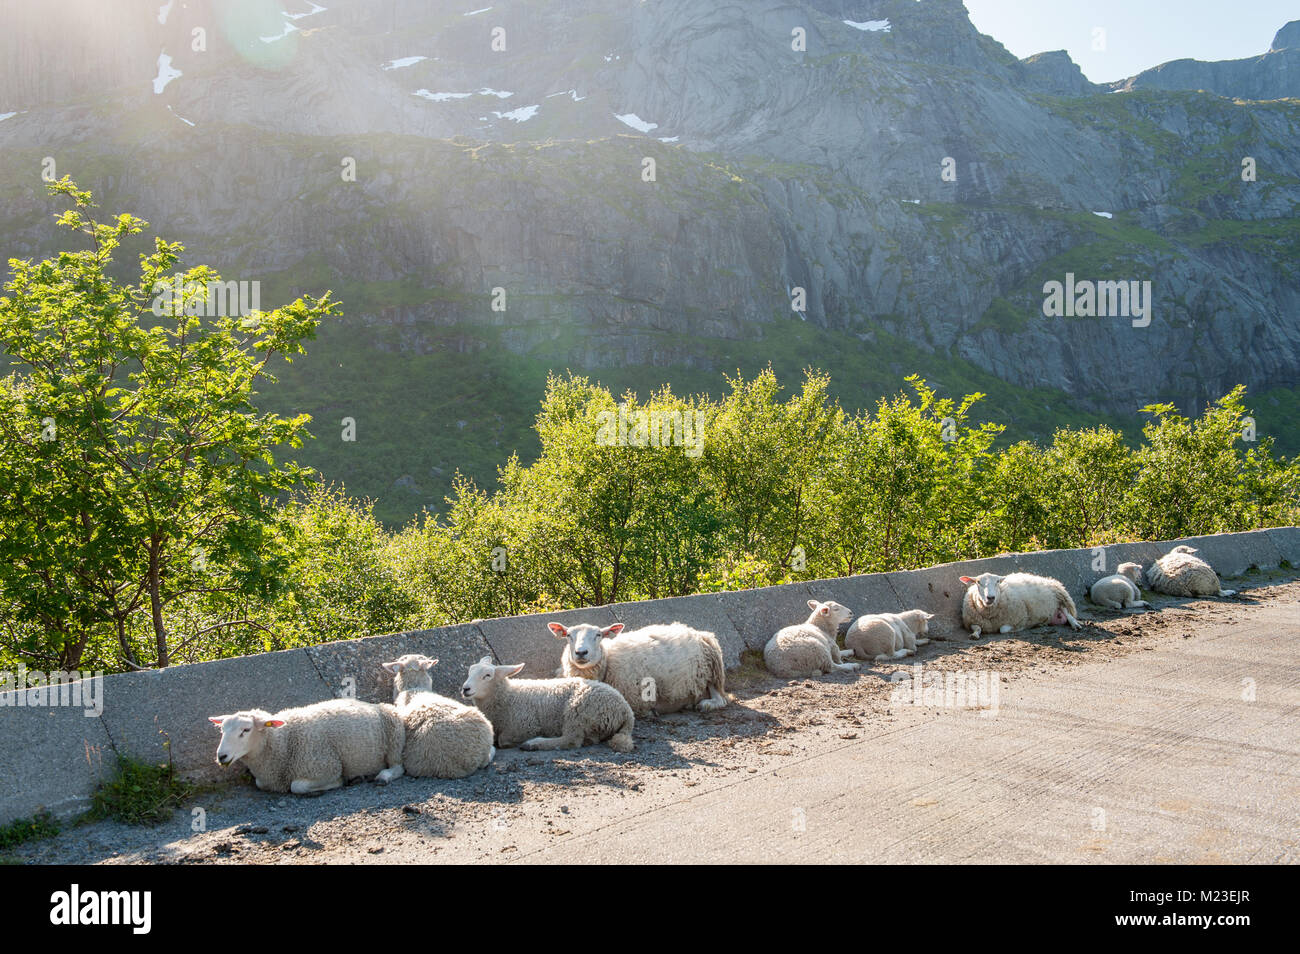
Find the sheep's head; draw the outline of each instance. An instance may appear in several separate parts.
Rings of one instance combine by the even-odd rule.
[[[1120,564],[1117,569],[1117,573],[1126,577],[1136,584],[1140,584],[1143,576],[1143,569],[1141,564],[1133,562],[1126,562]]]
[[[1004,577],[991,573],[984,573],[977,577],[961,576],[960,580],[969,587],[973,588],[975,602],[982,607],[989,607],[996,603],[1001,582]]]
[[[391,662],[382,663],[383,668],[394,675],[395,692],[399,693],[403,691],[415,689],[432,689],[432,679],[429,672],[439,661],[419,654],[406,654]]]
[[[830,633],[834,634],[838,632],[839,628],[853,619],[853,611],[835,601],[821,602],[809,599],[807,604],[812,612],[808,622],[817,622],[826,627]]]
[[[480,661],[469,668],[466,680],[462,687],[462,694],[464,698],[476,701],[489,697],[502,682],[508,682],[510,676],[516,675],[524,668],[524,664],[497,666],[493,664],[490,656],[484,656]]]
[[[921,610],[909,610],[901,615],[907,624],[917,636],[924,636],[928,634],[928,629],[929,621],[934,618],[934,615]]]
[[[1170,553],[1179,553],[1191,555],[1198,553],[1197,549],[1187,545],[1180,545],[1171,549]]]
[[[556,622],[551,622],[547,626],[557,639],[566,640],[570,661],[579,668],[586,669],[599,665],[604,659],[602,640],[615,636],[623,630],[625,624],[617,623],[603,629],[590,624],[579,624],[569,629]]]
[[[221,730],[221,740],[215,757],[219,765],[229,765],[261,747],[266,731],[280,728],[286,724],[283,720],[275,719],[268,713],[261,710],[247,710],[228,715],[209,717],[209,721]]]

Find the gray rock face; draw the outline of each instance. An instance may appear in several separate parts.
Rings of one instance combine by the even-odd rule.
[[[1300,96],[1300,20],[1289,22],[1278,31],[1268,52],[1258,57],[1230,61],[1208,62],[1186,59],[1173,61],[1110,85],[1112,89],[1204,90],[1223,96],[1254,100],[1268,100]]]
[[[1024,80],[1027,85],[1055,95],[1070,96],[1082,95],[1098,91],[1096,85],[1087,80],[1078,65],[1073,62],[1065,50],[1037,54],[1022,60]]]
[[[450,347],[472,354],[476,341],[447,334],[450,327],[493,328],[507,348],[573,366],[698,364],[702,341],[759,341],[777,350],[794,321],[865,336],[884,330],[924,349],[967,359],[1016,385],[1063,388],[1087,408],[1128,411],[1156,399],[1198,403],[1241,381],[1258,390],[1300,381],[1300,288],[1295,211],[1300,197],[1300,106],[1282,101],[1238,104],[1206,94],[1162,91],[1199,81],[1198,67],[1221,68],[1236,96],[1295,88],[1294,23],[1277,35],[1284,48],[1243,64],[1169,65],[1130,80],[1123,93],[1100,92],[1062,52],[1019,60],[971,25],[959,0],[757,0],[744,6],[712,0],[497,2],[487,11],[424,0],[335,0],[321,11],[306,0],[231,20],[229,5],[192,0],[159,22],[159,1],[119,0],[108,18],[98,0],[6,7],[0,67],[0,135],[0,254],[30,258],[58,247],[38,174],[44,156],[96,193],[106,209],[130,208],[232,279],[259,279],[283,295],[334,287],[359,331],[388,330],[388,346],[418,352]],[[1077,279],[1152,282],[1152,323],[1136,328],[1128,317],[1044,318],[1044,282]],[[793,289],[806,290],[807,312],[791,312]],[[506,310],[492,308],[493,289],[504,289]],[[1241,178],[1247,156],[1258,177]]]
[[[1271,44],[1270,51],[1275,51],[1287,49],[1300,49],[1300,19],[1288,23],[1279,30]]]

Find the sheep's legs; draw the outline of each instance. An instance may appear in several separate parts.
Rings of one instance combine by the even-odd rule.
[[[834,671],[843,672],[856,672],[861,668],[859,663],[843,663],[841,664],[833,664]]]
[[[1218,597],[1230,597],[1236,595],[1236,591],[1224,589],[1220,589],[1218,593]]]
[[[1118,601],[1107,598],[1099,598],[1094,601],[1104,608],[1118,611],[1123,609],[1124,605]]]
[[[582,743],[581,737],[575,739],[569,736],[553,737],[538,736],[521,743],[518,748],[525,751],[570,749],[580,747]]]
[[[697,709],[701,711],[712,711],[723,708],[727,705],[727,700],[724,694],[720,692],[717,686],[711,683],[708,686],[709,698],[700,700],[697,704]]]
[[[386,784],[393,780],[402,777],[404,773],[404,768],[401,764],[384,769],[376,775],[375,781],[380,784]]]
[[[327,791],[341,787],[343,782],[341,777],[332,781],[304,779],[296,779],[291,782],[290,791],[297,795],[307,795]]]
[[[855,650],[848,648],[839,651],[841,661],[848,658],[854,657],[855,653]]]

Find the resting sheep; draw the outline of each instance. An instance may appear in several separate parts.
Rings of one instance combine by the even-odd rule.
[[[721,648],[714,634],[697,630],[678,622],[667,625],[654,625],[619,635],[625,627],[619,622],[602,629],[587,623],[568,628],[552,621],[548,628],[559,639],[566,640],[561,669],[563,676],[591,679],[611,685],[626,699],[636,716],[671,713],[694,706],[701,711],[718,710],[726,705],[724,661]]]
[[[852,612],[846,607],[833,601],[823,602],[809,600],[808,605],[812,612],[807,621],[783,628],[773,635],[764,648],[764,661],[769,671],[778,677],[799,678],[834,672],[848,672],[860,669],[859,663],[844,663],[843,658],[853,655],[852,651],[842,652],[835,641],[839,626],[852,618]]]
[[[222,731],[216,759],[223,767],[242,760],[262,790],[303,795],[335,789],[354,778],[374,775],[377,782],[386,783],[403,775],[402,755],[405,738],[404,724],[394,705],[375,705],[352,699],[335,699],[272,714],[257,708],[208,719]]]
[[[535,750],[568,749],[602,741],[617,752],[631,752],[634,746],[632,735],[635,717],[628,703],[616,689],[602,682],[577,678],[511,680],[522,669],[523,665],[494,666],[489,655],[470,667],[462,691],[492,723],[498,746]]]
[[[438,660],[415,654],[407,654],[392,662],[383,663],[383,668],[393,674],[395,705],[405,724],[405,743],[402,760],[406,774],[419,777],[462,778],[488,765],[495,755],[492,725],[478,709],[433,692],[430,671]]]
[[[962,617],[963,625],[971,630],[971,639],[977,639],[985,631],[994,631],[1005,634],[1040,625],[1068,625],[1075,630],[1081,628],[1073,600],[1059,580],[1025,573],[1015,573],[1005,576],[985,572],[975,579],[964,575],[959,579],[968,586],[963,600]]]
[[[1127,562],[1119,565],[1116,574],[1104,577],[1095,582],[1090,589],[1090,598],[1096,604],[1110,609],[1121,610],[1133,607],[1149,607],[1149,604],[1141,599],[1140,583],[1142,579],[1142,569],[1139,563]]]
[[[898,614],[887,613],[860,616],[850,627],[845,637],[845,647],[851,650],[855,658],[866,661],[885,662],[915,654],[917,646],[928,644],[928,624],[933,615],[920,610],[911,610]]]
[[[1216,573],[1206,561],[1195,555],[1198,550],[1186,545],[1178,545],[1146,570],[1146,579],[1151,589],[1164,594],[1183,597],[1202,596],[1212,596],[1227,597],[1235,595],[1236,591],[1223,589]]]

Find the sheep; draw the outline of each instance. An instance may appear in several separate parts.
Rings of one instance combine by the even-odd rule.
[[[653,625],[620,635],[625,626],[619,622],[602,629],[587,623],[568,628],[557,622],[547,624],[554,637],[566,641],[561,667],[562,676],[596,680],[614,686],[627,701],[637,717],[670,713],[694,706],[701,711],[714,711],[727,705],[722,649],[715,635],[677,622],[667,625]]]
[[[1146,579],[1151,589],[1167,595],[1187,597],[1196,596],[1210,596],[1229,597],[1235,595],[1236,591],[1222,588],[1217,574],[1207,562],[1195,555],[1199,551],[1187,545],[1180,545],[1173,548],[1170,552],[1153,563],[1146,571]]]
[[[783,628],[773,635],[764,648],[764,662],[770,672],[779,677],[790,678],[810,677],[833,672],[848,672],[860,670],[860,663],[844,663],[843,659],[853,655],[853,650],[841,651],[835,641],[839,626],[852,618],[852,612],[846,607],[833,601],[821,602],[809,599],[808,606],[812,612],[807,621]]]
[[[1119,565],[1115,574],[1104,577],[1095,582],[1090,589],[1090,599],[1097,604],[1117,611],[1133,607],[1144,607],[1149,608],[1150,604],[1141,599],[1140,583],[1142,579],[1142,568],[1139,563],[1127,562]]]
[[[884,662],[915,654],[917,646],[928,644],[928,624],[933,615],[920,610],[910,610],[900,614],[887,613],[861,616],[850,627],[845,637],[845,646],[852,651],[855,658],[867,661]]]
[[[438,661],[419,654],[408,654],[381,666],[394,675],[394,703],[405,724],[405,743],[402,762],[406,774],[419,777],[462,778],[488,765],[495,756],[492,727],[486,716],[476,708],[433,692],[430,671]]]
[[[498,746],[535,750],[569,749],[602,741],[617,752],[630,753],[634,747],[632,735],[636,719],[629,704],[617,690],[603,682],[573,677],[565,678],[512,680],[524,664],[494,666],[490,656],[485,656],[470,668],[461,692],[491,721]]]
[[[962,624],[970,629],[972,639],[978,639],[986,629],[1004,634],[1043,624],[1060,625],[1067,624],[1074,629],[1081,628],[1073,600],[1061,582],[1052,578],[1025,573],[1015,573],[1005,576],[985,572],[976,578],[961,576],[960,581],[968,585],[962,604]]]
[[[253,775],[258,788],[272,792],[305,795],[331,790],[354,778],[372,775],[383,785],[403,775],[402,754],[405,738],[404,724],[394,705],[374,705],[345,697],[286,710],[273,715],[259,708],[208,718],[222,733],[215,761],[224,766],[241,760]]]

